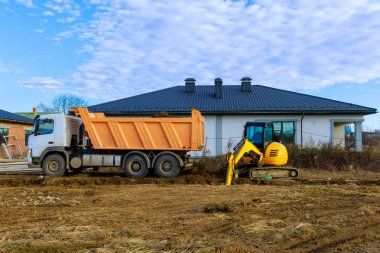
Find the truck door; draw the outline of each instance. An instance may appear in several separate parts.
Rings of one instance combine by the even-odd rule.
[[[34,137],[29,140],[32,140],[29,147],[32,151],[32,157],[36,157],[40,156],[44,149],[49,148],[47,147],[55,146],[55,140],[54,133],[55,123],[54,119],[50,118],[42,118],[37,120],[36,119],[34,132],[32,137]]]

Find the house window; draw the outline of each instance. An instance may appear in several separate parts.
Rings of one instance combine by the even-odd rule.
[[[6,128],[0,128],[0,143],[5,143],[5,141],[3,137],[4,136],[8,136],[8,130],[10,129]]]
[[[32,134],[32,130],[25,130],[25,146],[28,146],[28,137]]]
[[[276,121],[278,122],[273,122],[274,133],[273,140],[279,142],[283,144],[294,144],[295,140],[295,122],[293,121]]]

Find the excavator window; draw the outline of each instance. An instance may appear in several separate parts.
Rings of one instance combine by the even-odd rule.
[[[257,148],[262,149],[264,148],[264,125],[260,124],[261,125],[246,125],[245,133],[246,131],[245,137],[257,147]]]
[[[259,150],[264,151],[269,144],[273,142],[273,123],[271,122],[248,122],[245,126],[245,137],[256,146]]]
[[[265,127],[264,142],[264,147],[266,150],[266,148],[273,140],[273,127],[272,123],[267,123]]]

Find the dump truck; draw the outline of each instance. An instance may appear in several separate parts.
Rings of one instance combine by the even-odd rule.
[[[28,151],[27,162],[29,167],[41,167],[47,176],[62,176],[67,172],[80,171],[88,167],[96,169],[100,167],[123,167],[126,176],[134,178],[144,178],[150,170],[154,170],[155,176],[169,178],[177,176],[184,167],[189,166],[188,151],[201,151],[204,146],[204,118],[198,110],[192,108],[191,117],[109,117],[100,112],[96,113],[89,112],[87,108],[71,108],[69,115],[55,114],[40,115],[35,117],[33,131],[28,141]]]

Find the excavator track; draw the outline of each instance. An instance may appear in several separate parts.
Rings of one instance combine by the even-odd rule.
[[[249,174],[250,178],[253,179],[270,179],[285,178],[289,178],[293,179],[297,178],[299,174],[297,169],[289,167],[264,167],[260,168],[256,168],[250,169]]]

